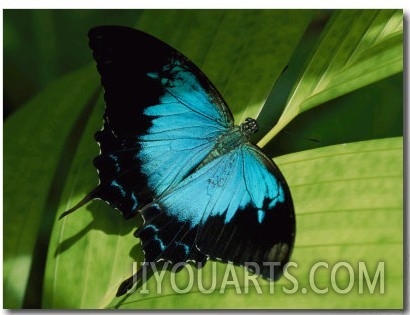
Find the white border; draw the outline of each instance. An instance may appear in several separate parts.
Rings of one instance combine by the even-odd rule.
[[[54,2],[45,0],[34,1],[30,0],[2,0],[2,9],[49,9],[53,8],[66,9],[89,9],[98,8],[109,9],[138,8],[142,9],[147,8],[194,8],[198,9],[207,8],[223,9],[226,8],[249,9],[260,8],[283,9],[316,9],[331,8],[335,9],[344,8],[364,8],[397,9],[404,8],[408,13],[409,1],[399,0],[377,0],[369,1],[363,0],[359,1],[343,0],[331,0],[333,1],[317,0],[306,1],[298,0],[277,1],[261,0],[243,1],[233,0],[210,0],[201,2],[190,0],[174,0],[169,2],[157,0],[97,0],[82,1],[78,0]]]

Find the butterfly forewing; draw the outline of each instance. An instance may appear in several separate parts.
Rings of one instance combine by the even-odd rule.
[[[97,197],[107,201],[122,212],[124,216],[129,217],[135,214],[137,210],[163,193],[169,186],[180,181],[194,169],[212,149],[218,135],[225,132],[233,123],[231,114],[216,90],[205,76],[187,59],[171,47],[143,32],[123,27],[105,26],[92,29],[89,33],[89,44],[93,52],[104,89],[106,106],[103,129],[95,135],[102,152],[95,160],[101,182]]]

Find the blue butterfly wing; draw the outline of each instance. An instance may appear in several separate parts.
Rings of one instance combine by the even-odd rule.
[[[138,209],[150,202],[172,185],[179,182],[196,167],[212,149],[218,136],[233,126],[233,121],[231,113],[214,87],[196,66],[171,47],[145,33],[129,28],[113,26],[101,26],[89,31],[89,41],[105,92],[106,106],[103,129],[95,135],[100,145],[101,153],[94,162],[99,174],[100,184],[93,193],[93,197],[108,201],[112,206],[120,210],[125,217],[130,217],[136,214]]]

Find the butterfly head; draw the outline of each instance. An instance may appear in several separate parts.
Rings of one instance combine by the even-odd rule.
[[[250,135],[257,132],[258,130],[258,126],[256,120],[252,118],[249,117],[245,119],[245,123],[244,121],[240,126],[241,131],[245,136],[250,137]]]

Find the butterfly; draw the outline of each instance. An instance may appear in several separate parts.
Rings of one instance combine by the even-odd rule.
[[[102,199],[118,210],[126,219],[142,214],[144,224],[136,230],[135,235],[141,242],[145,260],[138,272],[123,282],[118,289],[117,297],[126,293],[135,285],[142,286],[142,272],[153,274],[152,264],[190,262],[202,266],[210,259],[243,266],[269,280],[277,280],[283,273],[283,267],[289,260],[294,244],[296,224],[292,199],[287,183],[277,166],[255,145],[250,142],[249,137],[258,130],[256,120],[248,117],[241,125],[234,125],[233,116],[221,95],[200,69],[179,52],[165,43],[141,31],[121,26],[98,26],[89,31],[89,41],[105,93],[105,110],[102,129],[94,135],[100,147],[100,154],[93,160],[100,180],[99,185],[74,207],[62,214],[61,218],[74,211],[93,199]],[[266,262],[276,262],[273,270]],[[255,270],[255,263],[259,266],[259,270]]]

